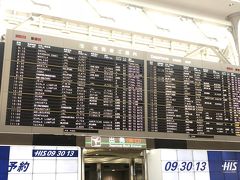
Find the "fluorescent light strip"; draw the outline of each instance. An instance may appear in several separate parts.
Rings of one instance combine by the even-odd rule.
[[[230,1],[240,3],[240,0],[232,0]]]

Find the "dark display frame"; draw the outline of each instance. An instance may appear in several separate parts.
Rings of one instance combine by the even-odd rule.
[[[152,75],[150,73],[154,72],[149,66],[150,63],[168,64],[170,69],[173,67],[191,68],[201,69],[201,71],[209,70],[209,67],[214,67],[214,71],[217,71],[227,73],[233,73],[238,76],[239,68],[234,66],[200,61],[192,61],[191,59],[175,57],[153,53],[141,51],[126,49],[119,47],[113,47],[111,46],[66,39],[17,31],[9,30],[7,34],[6,43],[8,47],[13,47],[13,42],[16,41],[29,43],[29,46],[36,44],[41,44],[47,48],[47,46],[65,48],[72,50],[78,50],[84,52],[90,52],[90,56],[94,56],[100,54],[104,54],[108,57],[120,57],[130,59],[137,59],[143,62],[142,66],[144,70],[143,77],[143,83],[144,85],[142,89],[143,95],[143,106],[144,114],[143,116],[144,122],[142,122],[144,128],[140,130],[122,129],[117,131],[113,128],[108,130],[102,128],[81,128],[67,127],[63,130],[64,127],[59,128],[55,126],[51,127],[36,127],[31,125],[29,126],[14,126],[6,125],[6,113],[8,98],[8,93],[9,81],[9,77],[11,66],[12,57],[14,53],[11,48],[5,49],[4,66],[3,64],[4,74],[2,85],[1,102],[1,114],[0,129],[4,132],[33,133],[47,133],[50,131],[54,134],[72,134],[81,135],[88,134],[88,132],[83,130],[93,129],[98,130],[89,132],[100,135],[110,135],[139,137],[154,138],[185,139],[183,140],[198,138],[210,140],[223,141],[228,140],[233,141],[238,140],[238,137],[232,134],[228,134],[211,132],[209,133],[189,130],[189,132],[184,131],[164,130],[154,128],[152,129],[151,124],[154,122],[159,125],[160,121],[150,119],[151,114],[149,106],[154,99],[148,95],[153,93],[154,91],[150,81]],[[179,75],[174,75],[175,72],[170,72],[169,77],[163,78],[173,78],[172,75],[176,78],[180,78]],[[173,85],[174,91],[171,86],[170,89],[174,92],[176,86],[181,87],[180,83]],[[239,124],[236,120],[234,124],[238,129]],[[157,119],[163,114],[161,113],[157,115]],[[174,107],[174,102],[169,104]],[[169,99],[171,95],[170,93],[167,98]],[[188,86],[190,90],[192,87]],[[183,97],[176,97],[182,99]],[[148,92],[152,90],[152,93]],[[176,125],[180,127],[182,125]],[[196,134],[198,136],[192,136]],[[173,99],[176,101],[174,96]],[[156,99],[161,101],[160,99]]]

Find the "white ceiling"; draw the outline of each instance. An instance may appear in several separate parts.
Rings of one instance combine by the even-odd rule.
[[[240,12],[240,3],[234,2],[230,0],[129,0],[129,3],[139,5],[153,6],[159,8],[164,8],[169,9],[173,11],[178,11],[183,13],[197,15],[205,17],[217,19],[222,20],[226,20],[226,17],[231,14],[236,12]]]

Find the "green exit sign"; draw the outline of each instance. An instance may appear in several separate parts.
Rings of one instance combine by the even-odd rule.
[[[135,138],[123,137],[104,137],[96,136],[93,136],[89,137],[85,137],[85,147],[90,148],[131,148],[140,149],[144,149],[148,146],[146,144],[146,139]]]

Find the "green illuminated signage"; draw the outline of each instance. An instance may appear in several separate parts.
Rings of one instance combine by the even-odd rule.
[[[92,136],[90,137],[86,137],[85,140],[85,147],[103,148],[137,148],[144,149],[147,147],[146,144],[146,139],[122,137],[104,137],[96,136]]]

